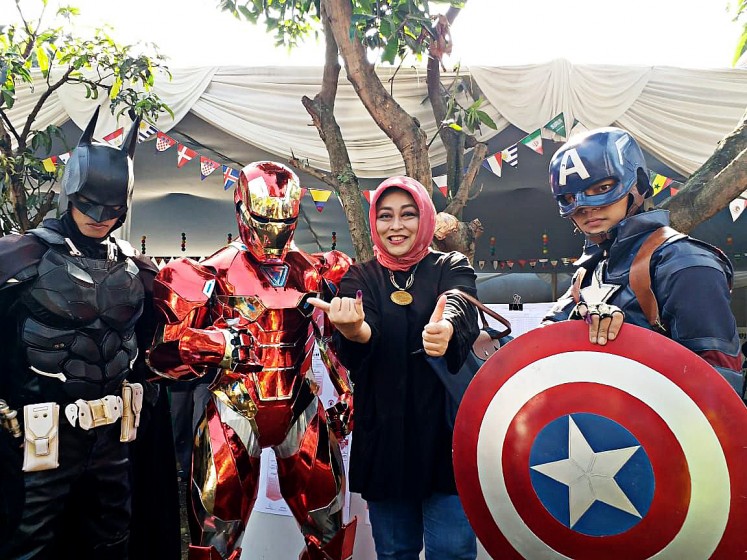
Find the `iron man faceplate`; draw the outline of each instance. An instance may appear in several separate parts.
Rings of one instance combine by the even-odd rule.
[[[272,162],[258,162],[242,169],[234,198],[236,206],[240,238],[257,261],[262,262],[282,262],[291,244],[299,214],[302,191],[297,175],[286,167]]]
[[[147,360],[155,372],[172,379],[190,379],[218,369],[210,388],[211,398],[196,431],[192,470],[190,521],[192,543],[188,552],[191,560],[239,558],[242,536],[257,495],[261,449],[271,447],[277,457],[280,491],[297,521],[307,543],[301,559],[343,560],[352,557],[355,521],[345,526],[342,519],[345,479],[338,439],[346,435],[348,417],[352,414],[352,388],[347,371],[337,362],[331,342],[331,327],[324,314],[307,303],[309,297],[332,297],[352,260],[338,251],[310,255],[293,247],[292,240],[300,207],[301,190],[297,176],[287,167],[271,162],[259,162],[243,168],[235,196],[241,243],[235,241],[199,263],[189,259],[177,259],[162,269],[154,282],[154,302],[162,320]],[[326,411],[317,396],[311,373],[311,357],[316,342],[341,402]]]

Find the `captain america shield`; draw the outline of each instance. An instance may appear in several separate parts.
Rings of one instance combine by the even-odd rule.
[[[747,558],[747,409],[734,390],[707,362],[678,344],[650,330],[626,324],[617,340],[603,347],[588,343],[588,326],[582,321],[568,321],[528,332],[507,344],[484,364],[467,389],[457,416],[454,434],[454,465],[457,487],[468,517],[486,551],[495,559],[560,559],[599,560]]]

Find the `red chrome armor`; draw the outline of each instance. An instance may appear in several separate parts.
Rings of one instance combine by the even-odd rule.
[[[311,296],[330,295],[352,261],[340,252],[312,255],[290,248],[280,261],[257,261],[245,245],[235,242],[198,264],[186,258],[173,261],[161,270],[154,282],[154,300],[163,322],[147,360],[158,374],[173,379],[188,379],[203,375],[210,367],[218,369],[204,417],[197,427],[192,469],[190,525],[193,529],[190,558],[229,558],[238,548],[257,494],[261,449],[271,446],[276,454],[281,492],[303,532],[307,545],[301,557],[342,560],[351,557],[356,521],[343,526],[342,511],[345,480],[338,439],[328,425],[327,415],[309,381],[313,346],[317,339],[334,386],[343,401],[352,403],[352,389],[347,372],[336,360],[325,315],[305,302]]]

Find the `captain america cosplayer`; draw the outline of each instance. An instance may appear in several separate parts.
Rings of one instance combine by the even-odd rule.
[[[578,268],[570,287],[545,318],[544,322],[583,318],[590,323],[590,342],[602,344],[613,341],[624,322],[658,331],[704,358],[742,397],[744,381],[739,364],[739,341],[735,318],[730,308],[730,295],[733,273],[732,264],[720,250],[706,243],[682,234],[669,227],[669,213],[663,210],[642,211],[652,192],[643,153],[633,137],[621,129],[609,127],[590,131],[574,138],[559,148],[549,165],[550,185],[562,217],[569,218],[586,237],[584,253],[575,263]]]
[[[310,297],[332,297],[352,261],[338,250],[311,255],[296,248],[292,241],[299,214],[302,191],[297,175],[284,165],[266,161],[249,164],[241,170],[234,197],[240,238],[198,263],[187,258],[172,261],[160,271],[154,283],[154,303],[161,317],[148,361],[153,370],[170,379],[189,380],[209,373],[215,376],[209,388],[211,394],[195,433],[188,510],[191,535],[190,560],[238,559],[241,554],[241,540],[257,496],[262,449],[271,447],[277,459],[280,490],[302,532],[306,545],[300,556],[301,560],[344,560],[352,557],[355,523],[343,524],[345,477],[339,442],[348,433],[352,419],[352,388],[347,372],[335,358],[330,327],[323,313],[307,303]],[[312,351],[316,340],[340,400],[326,411],[320,401],[311,370]]]
[[[58,555],[117,559],[127,558],[131,525],[131,445],[137,439],[141,411],[155,401],[156,392],[146,381],[149,372],[143,358],[155,330],[149,301],[151,284],[158,270],[149,259],[139,256],[129,244],[110,235],[126,218],[134,181],[133,158],[137,140],[137,119],[120,148],[91,141],[99,113],[97,108],[69,159],[62,178],[59,219],[45,219],[37,229],[0,238],[0,333],[4,349],[0,356],[0,396],[9,410],[0,430],[1,475],[0,516],[0,559],[46,558]],[[68,533],[74,529],[77,537],[73,540]]]

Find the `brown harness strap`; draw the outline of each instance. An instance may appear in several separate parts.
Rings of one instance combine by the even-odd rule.
[[[654,328],[662,331],[666,330],[661,322],[658,305],[655,295],[651,288],[650,260],[653,253],[656,249],[665,243],[675,241],[687,236],[670,227],[663,226],[653,232],[640,247],[632,263],[629,274],[629,284],[640,306],[650,325]]]

